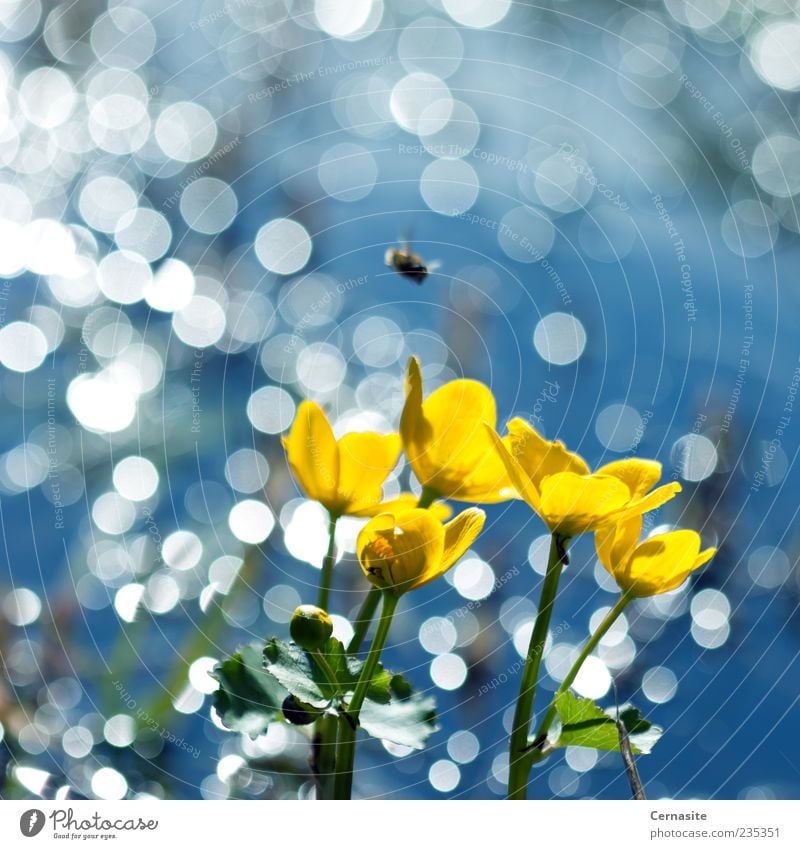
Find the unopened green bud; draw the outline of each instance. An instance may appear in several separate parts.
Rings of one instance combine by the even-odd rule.
[[[290,630],[291,636],[295,643],[307,651],[320,649],[331,636],[333,631],[333,623],[327,612],[314,605],[301,605],[293,613],[290,624]]]

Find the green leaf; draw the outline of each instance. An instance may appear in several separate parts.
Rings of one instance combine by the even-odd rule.
[[[606,751],[619,751],[619,734],[615,720],[618,715],[628,734],[633,754],[649,754],[652,748],[663,733],[663,729],[652,724],[644,718],[638,709],[628,704],[621,706],[618,714],[616,708],[604,711],[590,699],[578,698],[568,691],[556,698],[556,707],[561,723],[561,732],[554,745],[558,747],[575,746],[593,748]]]
[[[326,707],[338,695],[344,695],[354,690],[363,666],[363,661],[346,655],[343,644],[335,638],[329,638],[320,650],[338,686],[332,685],[320,660],[312,653],[305,651],[294,643],[288,643],[274,638],[266,644],[264,655],[267,668],[286,688],[297,699],[318,708]],[[393,683],[397,678],[396,687],[401,690],[403,679],[385,670],[382,665],[378,664],[367,692],[367,697],[379,703],[387,703],[391,700]]]
[[[215,696],[215,704],[224,724],[233,730],[244,731],[255,737],[265,732],[270,722],[279,717],[284,698],[289,694],[302,703],[321,709],[327,707],[340,696],[346,698],[353,690],[363,667],[361,660],[347,656],[341,643],[331,637],[321,651],[331,672],[326,673],[318,658],[295,644],[272,638],[263,649],[259,644],[249,644],[214,669],[214,676],[221,685]],[[360,713],[360,725],[370,736],[419,749],[423,748],[428,737],[437,729],[434,700],[414,692],[409,682],[401,675],[391,673],[378,665]],[[337,679],[335,686],[329,679],[331,673]]]
[[[337,694],[339,688],[330,683],[319,663],[307,652],[295,644],[272,638],[265,646],[263,653],[266,669],[297,699],[316,708],[325,708]]]
[[[663,734],[663,728],[653,724],[642,715],[638,708],[627,703],[617,708],[610,708],[607,712],[613,720],[618,716],[625,728],[632,745],[633,753],[649,754],[654,746]]]
[[[360,713],[360,725],[370,736],[416,749],[422,749],[430,735],[437,730],[435,704],[434,699],[417,693],[408,694],[408,684],[402,676],[397,676],[400,680],[398,689],[390,686],[391,694],[389,702],[381,703],[369,698],[365,700]]]
[[[410,686],[401,675],[394,674],[385,669],[382,664],[378,663],[367,691],[367,698],[377,702],[385,704],[389,702],[392,696],[393,682],[397,679],[404,682],[410,691]],[[346,657],[347,672],[342,674],[340,680],[347,680],[348,684],[347,689],[350,691],[354,690],[364,664],[359,660],[353,657]]]
[[[287,693],[278,681],[263,668],[262,647],[260,643],[253,643],[240,648],[236,653],[215,667],[211,674],[221,685],[214,695],[214,706],[224,725],[232,730],[247,733],[253,738],[265,732],[270,724],[280,713],[281,705]]]

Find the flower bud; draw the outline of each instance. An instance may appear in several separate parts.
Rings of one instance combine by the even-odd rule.
[[[331,636],[333,631],[333,623],[327,612],[314,605],[300,605],[293,613],[290,624],[290,634],[295,643],[305,650],[310,651],[320,649]]]

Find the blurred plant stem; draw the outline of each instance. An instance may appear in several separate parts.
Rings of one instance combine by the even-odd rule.
[[[354,625],[354,633],[347,647],[347,654],[356,654],[359,650],[369,628],[380,600],[381,592],[378,587],[372,586],[367,594],[357,615]]]
[[[155,697],[144,713],[152,719],[160,722],[171,709],[174,701],[186,685],[189,667],[193,661],[207,653],[219,653],[218,640],[224,633],[227,625],[224,614],[224,605],[232,599],[240,587],[251,585],[261,554],[257,545],[253,545],[246,548],[243,564],[222,602],[214,606],[203,622],[201,628],[199,622],[188,639],[178,651],[179,660],[173,669],[168,682]]]
[[[532,763],[528,748],[528,737],[539,670],[561,573],[567,561],[567,548],[569,540],[555,533],[552,536],[548,562],[534,625],[527,653],[514,716],[509,751],[509,774],[508,799],[521,800],[526,799],[528,779]]]
[[[346,711],[339,717],[339,741],[336,753],[335,799],[350,799],[352,791],[352,780],[359,715],[362,706],[386,641],[399,598],[388,592],[383,592],[383,601],[380,620],[366,660],[363,666],[351,700]]]
[[[319,589],[317,606],[329,613],[330,593],[333,570],[335,563],[336,548],[335,543],[335,534],[338,516],[331,513],[329,515],[329,539],[328,548],[323,561]]]

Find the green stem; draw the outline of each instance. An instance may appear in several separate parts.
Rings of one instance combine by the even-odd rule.
[[[376,633],[346,712],[340,717],[339,730],[339,741],[336,754],[337,770],[335,785],[335,799],[350,799],[352,790],[352,777],[355,755],[355,748],[359,714],[374,675],[375,669],[385,644],[399,597],[384,591],[382,610]]]
[[[423,486],[420,496],[416,505],[417,509],[428,509],[439,496],[437,492],[427,486]]]
[[[552,702],[539,727],[533,745],[534,761],[542,760],[543,755],[543,748],[551,725],[556,716],[557,710],[556,703],[559,697],[568,690],[577,676],[583,664],[625,609],[633,597],[623,593],[615,605],[609,612],[586,643],[580,654],[559,687],[554,696]]]
[[[356,733],[357,729],[353,726],[351,718],[345,714],[340,714],[338,722],[338,739],[336,753],[336,772],[334,790],[334,798],[338,800],[350,800],[352,791],[352,775],[355,753]]]
[[[335,774],[337,719],[334,714],[325,714],[316,720],[312,743],[311,768],[317,783],[317,799],[332,799]],[[319,648],[309,652],[325,677],[327,682],[339,696],[341,690],[336,675],[323,652]]]
[[[355,620],[354,629],[354,634],[347,647],[347,654],[356,654],[359,650],[368,630],[380,600],[381,591],[378,587],[372,586],[369,591],[364,600]]]
[[[525,800],[531,761],[528,753],[528,737],[539,670],[552,611],[562,569],[567,561],[567,546],[569,541],[554,533],[552,537],[548,563],[538,608],[527,654],[514,716],[509,751],[509,799]]]
[[[341,691],[339,682],[336,675],[321,650],[316,649],[309,652],[315,660],[318,666],[321,670],[328,684],[338,693]]]
[[[334,798],[334,786],[336,775],[337,716],[331,714],[327,714],[317,720],[316,732],[314,743],[316,753],[314,757],[314,768],[318,784],[318,799],[330,800]]]
[[[328,611],[332,574],[335,563],[335,533],[338,517],[330,512],[329,525],[329,542],[327,551],[323,563],[319,587],[318,606],[324,610]]]

